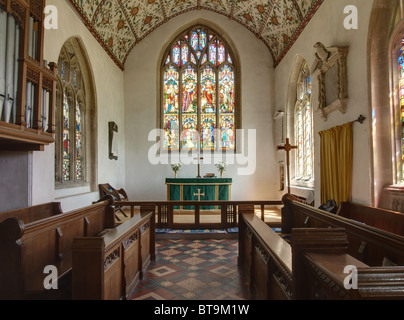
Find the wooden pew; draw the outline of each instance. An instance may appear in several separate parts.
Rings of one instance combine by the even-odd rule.
[[[358,221],[382,230],[397,234],[397,235],[404,236],[404,213],[368,206],[363,205],[355,204],[351,202],[342,202],[338,210],[337,215],[349,219]]]
[[[349,243],[345,229],[327,228],[325,229],[294,229],[292,234],[293,270],[293,296],[295,300],[404,300],[404,267],[370,267],[347,253]]]
[[[0,213],[0,223],[10,218],[16,218],[20,220],[25,224],[28,224],[33,222],[39,220],[54,216],[63,213],[61,207],[60,202],[53,202],[29,207],[14,210]]]
[[[291,234],[293,228],[344,228],[347,234],[349,243],[348,250],[348,254],[368,265],[373,267],[391,265],[397,265],[404,266],[404,237],[398,235],[375,227],[356,220],[349,219],[339,215],[326,212],[304,204],[299,201],[291,195],[285,195],[282,200],[284,204],[282,211],[282,233]]]
[[[257,217],[250,213],[240,213],[240,233],[239,264],[250,283],[250,290],[254,299],[263,300],[339,300],[404,299],[404,267],[371,267],[348,254],[349,244],[348,237],[344,228],[319,228],[293,229],[290,244],[284,240]],[[358,289],[346,287],[346,278],[350,275],[345,272],[347,266],[356,268]]]
[[[58,281],[60,285],[66,280],[69,285],[68,279],[71,274],[72,262],[71,246],[74,238],[95,236],[105,229],[115,227],[114,212],[112,206],[113,201],[111,197],[106,197],[90,206],[38,220],[26,224],[17,218],[9,218],[0,224],[0,299],[32,299],[46,297],[58,297],[66,293],[67,288],[59,288],[59,290],[44,290],[44,281],[47,275],[43,270],[48,266],[56,266],[58,273]]]
[[[241,269],[250,281],[250,291],[256,300],[290,300],[293,298],[292,289],[292,252],[290,244],[288,243],[277,234],[264,222],[251,211],[246,213],[242,209],[239,213],[239,258],[238,262]]]
[[[155,225],[154,212],[142,212],[129,220],[113,229],[107,230],[97,237],[77,238],[74,239],[72,248],[73,254],[73,266],[72,291],[73,300],[112,300],[127,299],[143,275],[151,260],[155,260]]]

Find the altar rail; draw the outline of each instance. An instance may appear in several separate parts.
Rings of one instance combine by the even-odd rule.
[[[262,221],[265,221],[265,208],[272,207],[279,207],[283,205],[282,201],[200,201],[164,201],[160,202],[152,201],[115,201],[114,206],[123,208],[128,207],[131,209],[131,217],[135,216],[135,210],[140,210],[141,212],[154,211],[156,218],[156,228],[179,229],[216,229],[233,228],[238,226],[238,214],[240,210],[253,213],[257,207],[261,212],[261,217]],[[174,218],[174,212],[176,207],[194,207],[194,215],[195,219],[194,223],[175,223]],[[221,218],[219,223],[200,223],[201,211],[205,207],[216,207],[220,212]]]

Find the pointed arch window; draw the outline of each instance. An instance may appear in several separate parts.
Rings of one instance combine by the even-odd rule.
[[[299,75],[297,83],[297,99],[295,107],[295,140],[298,146],[296,153],[295,164],[295,181],[309,181],[314,178],[313,169],[313,145],[312,141],[313,135],[311,96],[311,77],[306,63],[304,62]]]
[[[179,36],[169,46],[163,58],[162,73],[162,125],[164,132],[164,150],[192,150],[213,151],[236,150],[236,131],[238,119],[237,78],[237,69],[234,64],[235,60],[231,49],[225,41],[211,29],[203,26],[194,26]]]
[[[93,184],[94,174],[92,166],[93,161],[91,147],[93,138],[91,114],[92,110],[88,105],[91,100],[87,96],[85,80],[85,75],[81,67],[81,58],[77,52],[79,46],[77,41],[66,41],[59,56],[58,69],[56,124],[57,128],[56,133],[55,168],[55,179],[58,184],[72,187]]]
[[[393,148],[394,152],[393,155],[394,163],[393,168],[394,184],[404,184],[404,38],[400,37],[397,52],[394,54],[395,60],[393,64],[395,67],[393,74],[395,74],[394,80],[395,84],[395,93],[394,95],[395,99],[392,117],[392,123],[394,124],[393,137]]]

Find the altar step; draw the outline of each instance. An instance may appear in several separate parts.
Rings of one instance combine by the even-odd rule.
[[[230,228],[228,229],[156,229],[156,240],[164,240],[168,239],[175,240],[183,239],[194,240],[215,239],[219,240],[224,239],[238,239],[238,228]]]

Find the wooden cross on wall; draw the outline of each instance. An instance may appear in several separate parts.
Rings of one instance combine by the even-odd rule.
[[[288,137],[284,146],[278,146],[278,150],[283,150],[286,152],[287,166],[287,173],[288,187],[288,191],[289,195],[291,193],[290,182],[290,151],[292,151],[294,149],[298,149],[298,146],[293,146],[290,144],[290,140]]]

